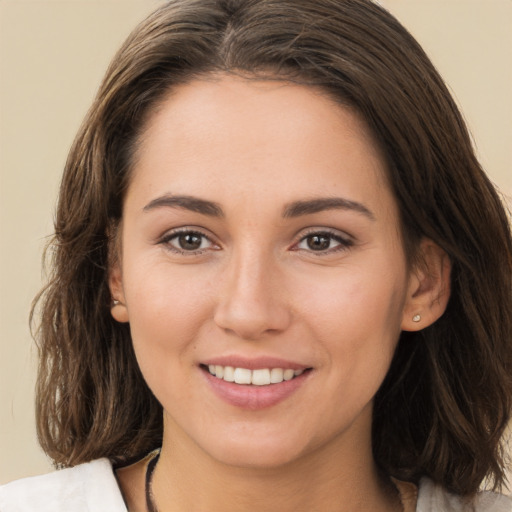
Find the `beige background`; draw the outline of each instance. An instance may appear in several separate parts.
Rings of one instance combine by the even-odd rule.
[[[0,338],[0,484],[15,478],[47,471],[51,465],[38,447],[35,436],[32,393],[35,375],[35,356],[27,322],[31,299],[41,286],[40,260],[46,237],[51,233],[51,223],[60,173],[70,144],[111,56],[132,27],[157,4],[156,0],[0,0]],[[423,45],[449,84],[467,119],[481,160],[492,178],[507,195],[512,195],[512,0],[381,0],[382,4],[399,17]]]

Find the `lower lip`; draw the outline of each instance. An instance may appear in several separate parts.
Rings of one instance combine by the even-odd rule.
[[[227,382],[210,374],[206,369],[201,368],[209,384],[216,395],[229,404],[239,408],[250,410],[260,410],[274,406],[290,397],[305,381],[312,371],[308,370],[290,380],[279,383],[262,386],[250,385],[240,385],[235,383]]]

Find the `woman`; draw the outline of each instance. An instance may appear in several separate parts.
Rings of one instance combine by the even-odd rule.
[[[476,161],[464,123],[442,81],[417,43],[386,11],[368,0],[185,0],[166,3],[136,29],[116,55],[70,153],[62,183],[56,225],[53,278],[41,297],[40,364],[37,410],[41,445],[63,471],[7,485],[0,492],[0,510],[214,511],[219,510],[383,510],[512,510],[511,500],[495,493],[477,493],[485,478],[498,490],[504,482],[501,439],[511,413],[512,243],[507,216],[494,189]]]

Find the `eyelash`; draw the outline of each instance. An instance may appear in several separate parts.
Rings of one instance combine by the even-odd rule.
[[[315,256],[319,257],[326,256],[345,251],[354,245],[354,241],[347,236],[343,237],[339,233],[324,229],[312,229],[301,236],[300,240],[294,246],[293,250],[298,251],[303,250],[310,253]],[[297,246],[300,244],[307,241],[307,239],[315,236],[327,238],[329,241],[329,246],[333,240],[339,244],[339,245],[324,250],[316,251],[312,249],[302,249]]]
[[[327,230],[312,229],[301,237],[299,241],[292,246],[291,250],[296,251],[305,251],[317,256],[325,256],[340,252],[347,250],[354,245],[354,241],[348,238],[343,237],[337,233]],[[201,246],[204,240],[208,241],[213,247],[216,244],[206,235],[201,231],[187,228],[183,228],[167,234],[160,239],[158,243],[164,245],[172,252],[183,255],[189,256],[200,255],[212,247],[203,248],[199,248],[195,250],[188,250],[174,246],[171,242],[181,236],[187,235],[202,238]],[[329,245],[334,241],[340,244],[334,247],[330,247],[326,250],[319,250],[300,248],[299,245],[314,236],[328,239]]]
[[[185,235],[190,235],[199,237],[204,240],[206,240],[213,246],[215,245],[213,241],[206,235],[202,232],[197,230],[184,228],[172,232],[167,234],[160,239],[158,243],[164,245],[172,252],[188,256],[192,256],[201,254],[205,252],[208,248],[200,248],[196,250],[187,250],[173,246],[171,241]]]

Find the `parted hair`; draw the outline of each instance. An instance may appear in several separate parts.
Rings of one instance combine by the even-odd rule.
[[[161,6],[133,31],[114,58],[69,153],[61,185],[52,242],[47,250],[48,283],[35,301],[31,320],[38,323],[36,335],[40,356],[36,406],[39,442],[58,467],[71,466],[97,458],[132,459],[160,446],[162,435],[162,408],[144,382],[132,348],[129,325],[116,323],[111,316],[108,275],[115,235],[144,124],[173,87],[212,73],[233,73],[248,77],[286,80],[321,89],[337,101],[355,110],[368,125],[384,156],[392,190],[398,204],[405,249],[411,261],[418,242],[425,236],[439,245],[452,260],[451,297],[445,314],[433,325],[418,332],[401,334],[390,370],[375,398],[372,439],[375,461],[388,475],[415,482],[425,475],[453,492],[470,497],[486,478],[498,489],[504,482],[503,434],[510,416],[512,396],[512,246],[509,217],[497,192],[477,161],[465,124],[443,81],[417,42],[392,15],[371,0],[172,0]]]

